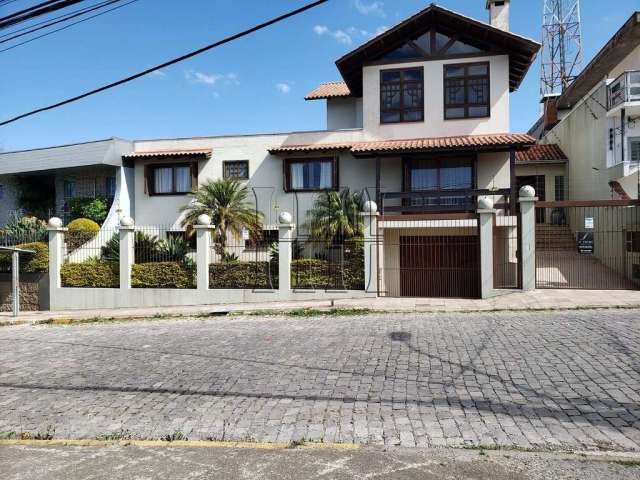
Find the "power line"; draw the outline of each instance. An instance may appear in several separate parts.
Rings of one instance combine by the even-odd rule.
[[[74,14],[65,17],[65,18],[50,22],[46,24],[4,39],[0,40],[0,44],[8,42],[15,39],[47,28],[56,24],[62,23],[71,19],[91,12],[122,1],[124,0],[108,0],[100,4],[98,4],[90,8],[85,9]],[[42,37],[46,36],[87,20],[129,4],[129,3],[120,6],[86,18],[82,20],[72,23],[64,27],[56,29],[50,32],[37,36],[26,41],[22,42],[0,51],[1,52],[20,46]]]
[[[3,29],[13,25],[18,24],[36,17],[74,5],[86,0],[50,0],[48,1],[12,14],[6,17],[0,18],[0,29]]]
[[[84,7],[80,9],[38,22],[24,27],[18,28],[7,33],[1,34],[0,38],[2,38],[37,27],[41,25],[49,23],[52,25],[50,22],[54,22],[60,19],[64,20],[74,18],[75,14],[79,14],[88,12],[95,7],[99,5],[103,5],[108,4],[114,1],[121,1],[119,0],[105,0],[93,6]]]
[[[225,44],[246,36],[309,10],[329,1],[327,0],[317,0],[313,2],[238,33],[232,35],[213,43],[145,70],[138,73],[95,89],[48,106],[39,108],[35,110],[15,116],[0,123],[0,127],[30,116],[66,105],[126,83],[133,81],[152,72],[178,63],[218,47]]]

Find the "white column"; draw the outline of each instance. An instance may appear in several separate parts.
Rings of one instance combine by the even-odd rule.
[[[487,198],[480,198],[478,201],[478,214],[480,242],[480,275],[481,283],[480,287],[482,300],[494,296],[494,280],[493,276],[494,268],[493,239],[493,230],[496,210],[493,207],[493,202]]]
[[[131,280],[132,266],[135,262],[135,228],[133,218],[126,216],[121,219],[119,230],[120,240],[119,263],[119,283],[120,289],[131,289]]]
[[[279,216],[279,244],[278,248],[279,268],[279,291],[284,296],[290,295],[291,287],[291,270],[293,247],[293,235],[294,227],[291,214],[283,210]]]
[[[59,218],[53,217],[49,220],[47,229],[49,233],[49,280],[50,302],[52,304],[54,297],[54,290],[61,287],[61,278],[60,274],[63,261],[63,252],[65,240],[64,237],[67,229],[62,227],[63,221]]]
[[[538,199],[535,195],[535,191],[533,187],[529,186],[523,186],[519,192],[520,214],[519,222],[521,222],[521,226],[520,230],[521,236],[520,242],[521,246],[521,253],[522,291],[530,291],[536,289],[536,225],[535,204]]]
[[[364,268],[365,292],[378,294],[378,254],[377,223],[379,214],[377,210],[377,204],[373,201],[367,201],[364,206],[364,210],[361,214],[364,222]]]
[[[211,233],[214,227],[211,224],[211,218],[207,215],[203,214],[198,217],[197,223],[194,227],[196,231],[197,242],[196,259],[196,273],[197,289],[205,291],[209,290],[209,273],[210,257]]]

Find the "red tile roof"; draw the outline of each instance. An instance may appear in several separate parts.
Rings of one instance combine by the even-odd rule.
[[[519,151],[516,155],[516,163],[554,163],[565,162],[569,159],[557,144],[538,144],[525,151]]]
[[[316,100],[323,99],[347,97],[351,96],[351,93],[345,82],[339,81],[333,82],[321,83],[318,87],[305,96],[305,100]]]
[[[420,151],[432,151],[482,149],[488,150],[512,147],[517,148],[527,148],[535,143],[535,138],[525,134],[487,134],[485,135],[476,135],[395,140],[389,140],[360,142],[324,143],[300,145],[284,145],[269,149],[271,154],[318,152],[348,150],[355,154],[372,153],[386,153]]]
[[[188,150],[170,150],[158,151],[138,152],[134,152],[128,153],[123,155],[123,158],[146,158],[169,157],[199,156],[209,156],[213,153],[211,149],[192,149]]]

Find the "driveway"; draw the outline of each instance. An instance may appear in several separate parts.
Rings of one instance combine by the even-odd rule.
[[[168,435],[198,439],[288,442],[299,440],[432,447],[471,444],[546,448],[640,450],[640,339],[639,310],[603,310],[557,313],[387,314],[334,318],[294,318],[226,317],[203,320],[169,320],[63,327],[21,326],[0,328],[0,432],[52,433],[59,438],[94,438],[115,433],[120,437],[159,438]]]

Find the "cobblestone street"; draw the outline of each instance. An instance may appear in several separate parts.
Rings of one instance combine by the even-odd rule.
[[[0,329],[0,430],[5,436],[10,432],[44,432],[55,427],[55,438],[93,438],[118,432],[141,438],[158,438],[178,432],[191,439],[350,442],[410,446],[508,445],[521,447],[640,450],[640,312],[629,309],[574,312],[451,314],[386,314],[331,318],[288,318],[224,317],[201,320],[168,320],[59,327],[16,326]]]

